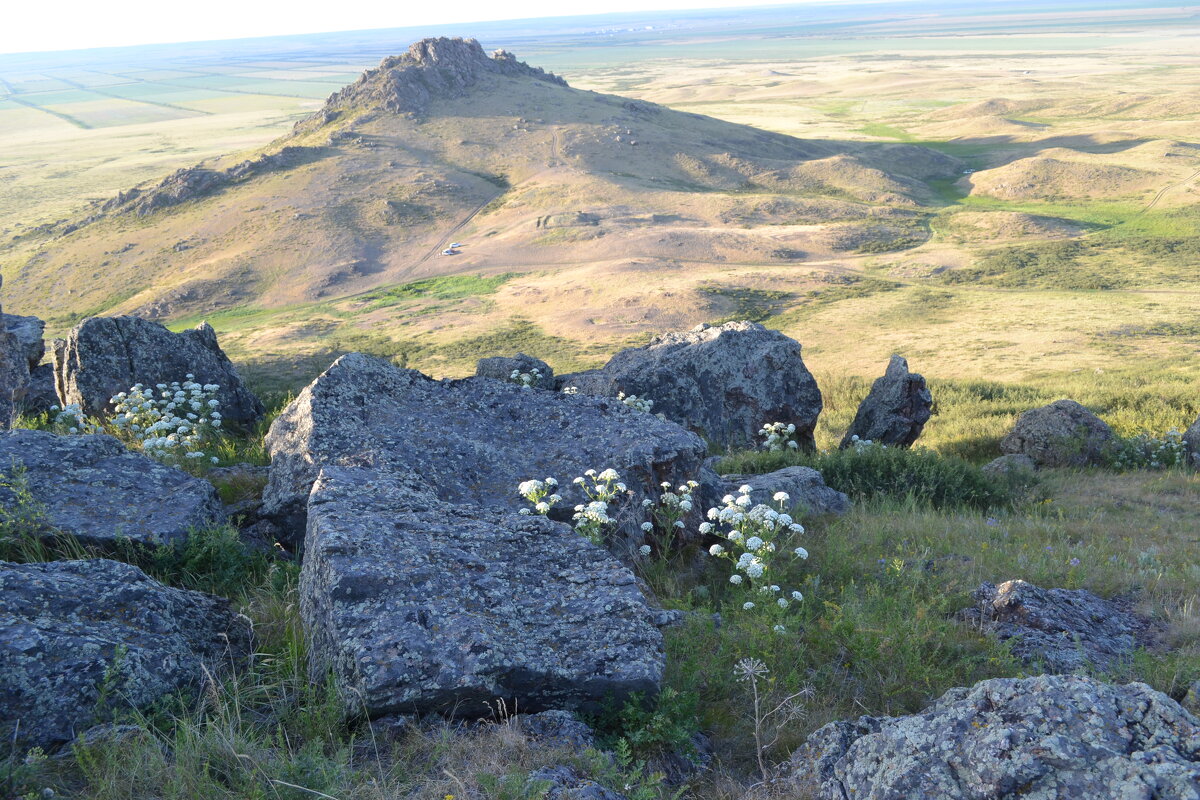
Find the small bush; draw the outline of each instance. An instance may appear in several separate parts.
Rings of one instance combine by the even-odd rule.
[[[618,708],[614,705],[604,709],[596,719],[589,721],[599,733],[603,749],[611,749],[621,742],[625,742],[633,758],[644,759],[675,753],[692,756],[694,748],[693,739],[698,730],[698,697],[692,693],[683,693],[668,687],[652,699],[636,693]]]
[[[1188,462],[1188,449],[1183,439],[1183,434],[1176,429],[1172,429],[1163,436],[1158,437],[1145,433],[1127,437],[1116,437],[1107,447],[1104,454],[1105,464],[1111,468],[1122,471],[1141,469],[1166,469],[1186,466]]]
[[[128,552],[126,560],[136,564],[157,579],[170,585],[202,591],[227,597],[236,597],[245,591],[245,587],[261,584],[268,573],[272,562],[268,554],[251,548],[241,540],[237,529],[229,525],[222,525],[192,531],[184,541],[161,546],[152,552]]]

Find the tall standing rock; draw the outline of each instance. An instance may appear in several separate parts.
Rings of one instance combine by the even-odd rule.
[[[29,379],[28,349],[19,337],[14,333],[9,331],[5,325],[0,324],[0,431],[10,427],[16,407],[24,395]],[[0,312],[0,321],[8,316]]]
[[[55,349],[56,380],[59,397],[67,404],[78,403],[87,414],[98,415],[108,412],[112,397],[136,384],[151,386],[160,383],[183,382],[189,373],[201,384],[217,384],[221,389],[216,393],[224,420],[239,424],[251,424],[265,413],[262,404],[243,384],[235,368],[220,347],[214,330],[206,323],[176,335],[158,323],[131,316],[89,318],[72,330],[63,344]]]
[[[21,564],[0,561],[0,735],[6,743],[16,741],[24,748],[66,743],[91,726],[108,720],[113,712],[146,707],[170,692],[201,685],[207,671],[215,676],[232,661],[249,652],[250,632],[248,622],[231,610],[228,601],[201,593],[163,586],[132,565],[104,559]]]
[[[1196,421],[1189,427],[1184,436],[1184,442],[1186,450],[1189,456],[1189,464],[1196,468],[1200,468],[1200,416]]]
[[[302,613],[318,673],[331,668],[339,678],[348,711],[376,716],[397,712],[480,716],[494,712],[498,701],[521,710],[596,709],[605,702],[657,691],[664,667],[663,638],[631,572],[604,550],[590,543],[568,526],[537,515],[524,515],[472,505],[452,505],[440,500],[418,474],[365,467],[324,467],[311,494],[300,594]]]
[[[763,424],[774,422],[795,423],[797,441],[808,450],[814,447],[813,431],[823,403],[816,381],[803,363],[799,342],[754,322],[733,322],[718,326],[702,325],[688,332],[662,335],[644,347],[626,349],[616,354],[603,369],[562,376],[556,382],[563,387],[576,387],[580,393],[615,397],[619,392],[653,400],[653,411],[722,446],[745,446],[753,443]]]
[[[1105,449],[1114,438],[1111,428],[1095,415],[1074,400],[1062,399],[1041,408],[1023,412],[1013,428],[1001,441],[1000,448],[1004,454],[1023,454],[1029,457],[1039,466],[1058,467],[1092,465],[1100,462]]]
[[[694,479],[716,486],[716,476],[705,467],[706,447],[699,438],[672,423],[627,407],[618,400],[531,390],[485,378],[439,381],[370,356],[351,354],[341,357],[298,396],[273,423],[265,441],[271,457],[270,479],[264,495],[264,513],[277,518],[292,536],[302,535],[309,492],[322,465],[366,465],[416,473],[443,500],[514,510],[527,505],[515,489],[522,480],[555,477],[564,501],[555,509],[555,517],[570,519],[572,506],[585,501],[580,489],[569,482],[589,470],[615,469],[629,489],[615,527],[627,541],[642,540],[643,499],[658,500],[663,480],[675,485]],[[715,500],[716,488],[707,495],[702,485],[697,505]]]
[[[931,416],[932,398],[923,376],[910,372],[906,359],[898,355],[893,355],[883,376],[874,382],[868,395],[861,404],[851,425],[841,443],[842,448],[850,447],[854,437],[893,447],[909,447],[916,441]]]
[[[40,319],[34,316],[22,316],[4,313],[0,315],[0,326],[15,337],[19,347],[25,356],[29,369],[32,370],[40,364],[45,354],[46,349],[43,337],[45,323]]]

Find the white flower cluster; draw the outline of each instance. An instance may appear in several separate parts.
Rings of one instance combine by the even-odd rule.
[[[700,485],[697,481],[691,480],[674,488],[670,482],[663,481],[660,485],[663,490],[657,503],[648,498],[643,501],[643,508],[650,511],[652,520],[642,524],[642,530],[649,534],[657,528],[659,535],[659,551],[664,554],[670,553],[677,533],[685,528],[684,518],[694,509],[693,491]]]
[[[862,439],[857,435],[852,435],[850,442],[850,446],[854,449],[856,453],[860,453],[867,452],[873,449],[887,449],[887,446],[881,443],[876,443],[872,440],[868,439]]]
[[[1109,460],[1113,467],[1121,470],[1144,469],[1165,469],[1188,465],[1188,448],[1179,429],[1172,428],[1162,437],[1157,437],[1144,433],[1128,438],[1118,440],[1113,446]]]
[[[580,392],[577,386],[567,386],[562,389],[562,394],[571,395],[576,395]]]
[[[799,443],[794,437],[796,427],[793,423],[774,422],[764,424],[759,432],[759,436],[763,437],[762,448],[771,452],[782,452],[789,449],[794,450],[799,449]]]
[[[138,384],[112,398],[115,414],[111,421],[119,432],[139,445],[147,454],[164,461],[199,461],[206,458],[205,447],[216,438],[222,423],[220,403],[215,397],[220,385],[195,383],[193,374],[187,374],[185,382],[159,383],[153,390]],[[210,459],[214,464],[220,460],[213,455]]]
[[[708,521],[699,526],[701,534],[718,536],[726,541],[726,545],[714,544],[709,548],[709,555],[732,561],[735,570],[729,579],[732,584],[745,587],[759,596],[758,603],[750,599],[743,604],[743,610],[766,609],[770,615],[779,615],[804,597],[798,590],[785,595],[779,586],[770,582],[773,563],[782,552],[783,540],[804,533],[804,528],[783,510],[790,499],[786,492],[777,492],[773,498],[780,506],[779,510],[763,504],[753,504],[750,485],[744,485],[739,488],[737,496],[727,495],[722,499],[723,507],[708,509]],[[802,547],[794,547],[789,549],[793,557],[807,559],[809,553]],[[781,624],[774,624],[775,633],[784,633],[787,629]]]
[[[50,411],[54,413],[53,427],[58,431],[70,434],[90,434],[103,432],[102,426],[94,420],[88,418],[81,408],[79,404],[66,404],[60,408],[57,404],[50,407]]]
[[[547,515],[556,504],[563,498],[557,493],[558,481],[552,477],[548,477],[543,480],[527,480],[518,485],[518,493],[532,504],[537,514]],[[530,509],[522,508],[519,513],[526,515],[531,513]]]
[[[539,382],[542,376],[541,371],[534,366],[528,374],[515,369],[510,373],[509,378],[510,381],[519,385],[522,389],[527,389],[531,388]]]
[[[618,399],[625,405],[639,411],[650,413],[654,404],[652,400],[645,398],[640,398],[636,395],[627,395],[623,392],[619,392]]]

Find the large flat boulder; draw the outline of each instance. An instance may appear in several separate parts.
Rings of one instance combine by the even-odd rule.
[[[309,493],[322,465],[363,465],[416,473],[438,497],[449,502],[515,510],[528,505],[515,491],[521,481],[551,477],[558,479],[563,500],[554,512],[569,520],[574,506],[585,499],[571,480],[589,470],[615,469],[629,488],[615,532],[631,541],[641,541],[642,499],[658,500],[663,480],[675,485],[706,476],[712,485],[716,477],[703,468],[707,448],[698,437],[675,424],[632,409],[616,399],[521,389],[514,384],[485,378],[439,381],[370,356],[352,354],[341,357],[276,418],[265,440],[272,460],[269,483],[264,493],[264,513],[276,517],[295,539],[302,535]],[[700,488],[697,505],[714,500]]]
[[[1139,644],[1149,644],[1147,624],[1121,605],[1101,598],[1085,590],[1045,589],[1021,580],[1011,580],[998,585],[985,583],[972,595],[977,605],[963,612],[963,616],[1002,641],[1011,641],[1012,653],[1028,664],[1036,665],[1046,672],[1065,673],[1087,670],[1106,672],[1117,668],[1130,657]]]
[[[375,716],[408,711],[477,716],[493,713],[497,699],[523,711],[596,708],[607,698],[657,690],[663,670],[663,638],[630,570],[567,526],[542,517],[442,502],[419,474],[378,468],[325,466],[312,490],[301,582],[301,611],[311,643],[315,670],[333,669],[343,684],[347,711]]]
[[[51,528],[76,537],[84,544],[112,547],[121,538],[146,547],[185,539],[190,530],[223,519],[222,506],[212,484],[160,463],[144,455],[128,451],[117,439],[103,434],[63,436],[44,431],[14,430],[0,434],[0,472],[12,478],[15,469],[23,470],[24,480],[33,502],[41,509],[41,521]],[[12,489],[0,486],[0,505],[12,508],[18,501]]]
[[[783,502],[785,507],[801,507],[806,513],[819,514],[842,514],[849,510],[851,504],[847,495],[827,486],[820,472],[812,468],[800,466],[794,466],[763,474],[722,474],[723,494],[736,494],[741,486],[748,484],[751,488],[750,498],[754,505],[763,504],[778,510],[780,503],[773,498],[780,492],[786,493],[789,499]]]
[[[1021,414],[1012,430],[1001,440],[1000,447],[1004,454],[1024,454],[1040,467],[1077,467],[1101,463],[1106,448],[1114,438],[1111,428],[1091,412],[1074,400],[1064,399]]]
[[[792,757],[791,768],[798,789],[792,796],[828,800],[900,800],[904,798],[936,798],[940,800],[1015,800],[1019,798],[1154,798],[1158,800],[1194,800],[1200,796],[1200,721],[1168,697],[1139,682],[1116,687],[1083,676],[1041,676],[1022,679],[996,679],[949,691],[921,714],[895,718],[868,717],[831,723],[816,731]]]
[[[23,564],[0,562],[0,734],[6,743],[15,740],[24,748],[65,743],[93,725],[107,721],[116,710],[146,707],[168,693],[201,685],[207,669],[216,676],[231,662],[249,651],[249,622],[232,611],[227,601],[198,592],[167,587],[151,579],[138,568],[117,561],[95,560]]]
[[[892,447],[909,447],[917,440],[932,413],[932,396],[922,375],[910,372],[906,359],[898,355],[893,355],[883,376],[874,382],[868,395],[860,405],[852,422],[841,443],[842,448],[850,447],[855,438]]]
[[[662,335],[646,346],[620,351],[600,370],[562,376],[556,381],[562,388],[575,387],[581,393],[615,397],[619,392],[653,400],[653,411],[722,446],[745,446],[752,443],[765,423],[780,422],[796,424],[795,439],[808,450],[814,447],[813,431],[823,403],[815,380],[802,361],[800,344],[781,333],[752,322],[733,322],[718,326],[702,325],[688,332]]]
[[[218,344],[215,332],[207,323],[177,334],[155,322],[130,316],[88,318],[73,329],[55,353],[56,381],[60,398],[67,404],[78,404],[87,414],[100,415],[110,411],[112,397],[136,384],[151,386],[161,383],[183,382],[190,373],[199,384],[217,384],[220,388],[215,397],[221,404],[220,412],[226,421],[244,425],[256,422],[264,412],[263,406],[242,382],[236,370]]]

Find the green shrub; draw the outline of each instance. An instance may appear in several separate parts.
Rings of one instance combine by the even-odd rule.
[[[230,525],[219,525],[191,531],[188,537],[181,542],[163,545],[150,552],[125,549],[126,560],[136,564],[160,581],[175,586],[202,591],[227,597],[236,597],[243,593],[246,587],[261,584],[270,570],[271,559],[268,553],[255,550],[242,541],[236,528]]]
[[[693,738],[698,730],[698,697],[692,693],[684,693],[668,687],[653,698],[635,693],[618,708],[614,704],[606,708],[591,722],[600,735],[601,745],[610,750],[620,742],[625,742],[634,758],[645,759],[664,754],[679,753],[690,756],[694,753]]]

